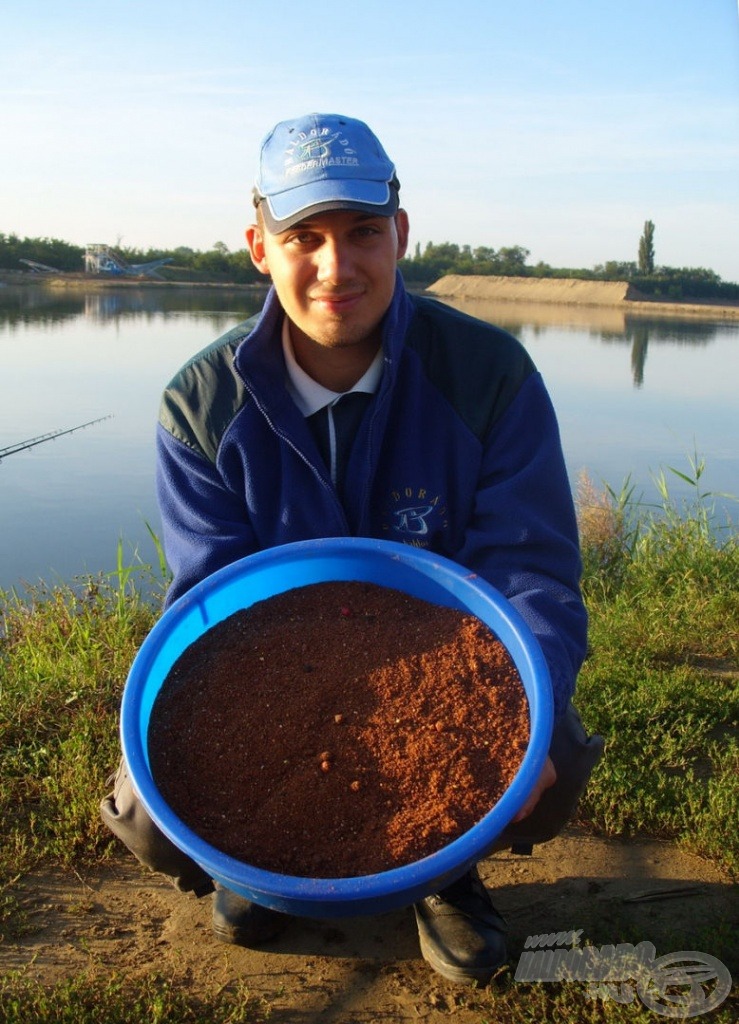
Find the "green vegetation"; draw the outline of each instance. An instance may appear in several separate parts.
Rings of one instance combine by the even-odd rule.
[[[0,1024],[168,1024],[267,1024],[272,1020],[299,1020],[303,1017],[286,1018],[278,1011],[273,1019],[268,1002],[251,996],[246,984],[215,989],[210,999],[194,998],[188,994],[187,987],[152,974],[133,980],[115,976],[104,984],[98,979],[80,977],[61,982],[49,991],[34,983],[8,978],[0,981]],[[504,969],[490,988],[458,990],[449,1001],[450,1018],[460,1009],[478,1013],[480,1024],[538,1024],[545,1021],[585,1024],[654,1024],[656,1013],[644,1006],[628,984],[624,1004],[609,998],[592,998],[583,985],[551,984],[523,984],[514,982],[508,969]],[[737,999],[731,995],[722,1006],[704,1019],[714,1024],[732,1024],[736,1021]],[[603,986],[619,995],[619,985]]]
[[[63,271],[79,271],[83,269],[84,248],[57,239],[41,238],[21,238],[17,235],[0,233],[0,269],[17,271],[23,269],[21,260],[25,259],[52,266]]]
[[[406,281],[417,286],[428,285],[446,274],[520,276],[544,278],[573,278],[591,280],[628,281],[643,295],[667,301],[698,299],[729,302],[739,300],[739,284],[725,282],[711,269],[655,266],[653,246],[654,224],[647,220],[640,244],[638,261],[608,261],[593,268],[557,268],[541,261],[532,266],[528,264],[529,250],[521,246],[504,246],[497,250],[488,246],[473,247],[449,242],[427,244],[423,250],[418,243],[413,254],[400,261],[400,268]],[[225,243],[218,241],[206,252],[183,246],[170,250],[117,247],[116,251],[127,263],[143,263],[170,257],[173,261],[156,272],[162,279],[198,283],[230,283],[243,284],[264,283],[264,278],[253,266],[246,248],[231,253]],[[54,239],[26,238],[0,233],[0,270],[17,271],[24,269],[20,259],[28,259],[68,272],[83,272],[85,248]]]
[[[142,250],[118,246],[115,250],[126,263],[134,264],[150,262],[162,258],[170,258],[173,262],[160,268],[157,273],[160,278],[187,282],[240,283],[262,282],[263,278],[253,265],[246,248],[232,253],[223,242],[216,242],[211,250],[204,252],[183,246],[173,250],[157,249]],[[19,272],[25,269],[22,260],[30,260],[64,272],[81,273],[84,269],[85,247],[50,238],[22,238],[14,234],[0,234],[0,270]]]
[[[658,508],[642,504],[628,480],[619,494],[582,479],[577,497],[585,563],[584,590],[591,618],[591,650],[580,677],[578,701],[588,728],[606,736],[607,754],[595,772],[578,813],[583,826],[608,837],[646,834],[672,840],[736,873],[739,868],[739,748],[736,731],[739,714],[739,545],[736,530],[716,522],[711,495],[702,490],[703,463],[695,458],[687,472],[671,469],[657,479],[662,499]],[[125,565],[120,545],[118,568],[111,576],[81,581],[78,586],[0,594],[0,815],[5,827],[0,852],[0,917],[9,929],[24,926],[14,894],[15,882],[36,866],[92,867],[104,863],[117,847],[98,819],[105,778],[118,762],[117,715],[123,683],[136,650],[159,614],[159,598],[142,598],[141,573],[165,586],[161,549],[158,566]],[[204,1002],[176,980],[151,973],[136,978],[77,976],[48,991],[19,973],[0,981],[0,1022],[91,1024],[95,1021],[236,1024],[269,1020],[269,1005],[250,998],[247,990],[219,990]],[[506,967],[492,992],[470,993],[458,1004],[479,1011],[480,1019],[512,1024],[545,1020],[609,1022],[652,1020],[652,1014],[638,1002],[590,999],[580,985],[519,985]],[[679,509],[669,495],[672,473],[693,486],[694,499]],[[737,1008],[727,1003],[710,1019],[728,1024]]]
[[[193,998],[182,983],[152,973],[133,979],[116,974],[103,983],[98,977],[77,976],[61,982],[49,990],[20,976],[0,978],[0,1024],[129,1024],[260,1024],[269,1020],[269,1006],[262,1000],[251,996],[244,982],[225,989],[214,986],[211,998]]]
[[[650,274],[641,274],[636,261],[609,261],[591,268],[559,268],[540,262],[532,266],[527,263],[529,251],[519,246],[507,247],[496,250],[486,247],[473,248],[447,242],[437,245],[429,242],[423,251],[417,246],[414,255],[404,258],[399,265],[406,281],[420,285],[428,285],[446,274],[518,276],[537,278],[626,281],[644,296],[670,301],[701,299],[730,302],[739,300],[739,284],[724,282],[714,271],[701,268],[689,268],[655,267]]]
[[[628,480],[618,496],[608,489],[599,494],[586,477],[580,482],[579,507],[585,566],[584,591],[590,615],[590,653],[578,682],[578,704],[584,709],[589,727],[606,736],[607,756],[597,768],[580,809],[583,820],[606,835],[648,834],[678,840],[697,853],[720,862],[733,873],[739,871],[739,847],[735,827],[739,809],[739,545],[735,531],[716,523],[710,494],[700,491],[703,462],[695,459],[689,474],[671,470],[694,487],[694,499],[687,509],[677,509],[669,499],[668,478],[662,472],[656,482],[663,498],[659,508],[648,508],[636,500]]]
[[[139,645],[155,620],[155,603],[142,600],[131,568],[123,567],[113,577],[89,580],[79,588],[29,589],[24,596],[5,594],[0,598],[2,629],[0,648],[0,814],[4,824],[4,840],[0,854],[0,910],[9,881],[44,861],[63,864],[91,863],[104,857],[110,842],[98,819],[99,785],[118,763],[117,717],[122,686]]]

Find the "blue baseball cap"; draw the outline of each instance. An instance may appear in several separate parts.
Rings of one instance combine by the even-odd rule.
[[[334,210],[358,210],[390,217],[397,212],[399,183],[393,165],[376,136],[364,122],[337,114],[312,114],[278,123],[265,138],[261,147],[259,168],[254,189],[254,205],[260,207],[269,232],[279,233],[312,214]]]

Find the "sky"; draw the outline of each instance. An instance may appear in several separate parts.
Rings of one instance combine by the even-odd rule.
[[[316,110],[345,114],[367,120],[396,164],[411,228],[410,250],[429,242],[491,247],[524,246],[531,264],[590,268],[610,260],[636,260],[644,222],[653,221],[656,264],[711,268],[727,281],[739,282],[739,17],[736,0],[374,0],[364,5],[345,0],[208,0],[129,0],[120,4],[79,0],[4,0],[0,31],[0,232],[140,249],[187,246],[204,251],[223,241],[231,251],[243,248],[259,143],[275,122]]]

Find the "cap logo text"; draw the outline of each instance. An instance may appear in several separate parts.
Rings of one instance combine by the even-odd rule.
[[[321,167],[338,166],[358,166],[359,162],[354,149],[350,146],[349,141],[338,132],[331,133],[330,128],[315,128],[308,132],[300,132],[295,140],[286,151],[285,170],[286,176],[291,176]],[[333,154],[337,144],[342,152]]]

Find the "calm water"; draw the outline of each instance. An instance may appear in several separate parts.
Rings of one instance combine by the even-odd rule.
[[[157,560],[146,526],[160,532],[154,493],[154,429],[161,389],[185,359],[257,309],[261,298],[240,293],[134,290],[68,294],[33,288],[0,288],[0,448],[105,416],[104,421],[0,461],[0,589],[43,580],[51,583],[115,568],[118,539],[123,538],[126,559]],[[735,383],[739,376],[739,324],[629,318],[615,312],[512,305],[492,306],[479,302],[454,305],[504,326],[521,339],[544,374],[559,415],[566,457],[573,482],[584,467],[596,483],[607,481],[618,490],[628,474],[646,500],[653,496],[652,474],[670,465],[689,473],[688,456],[696,452],[706,460],[705,489],[739,495],[739,410]],[[736,503],[720,501],[721,513],[739,519]],[[678,498],[690,490],[671,475],[671,489]]]

